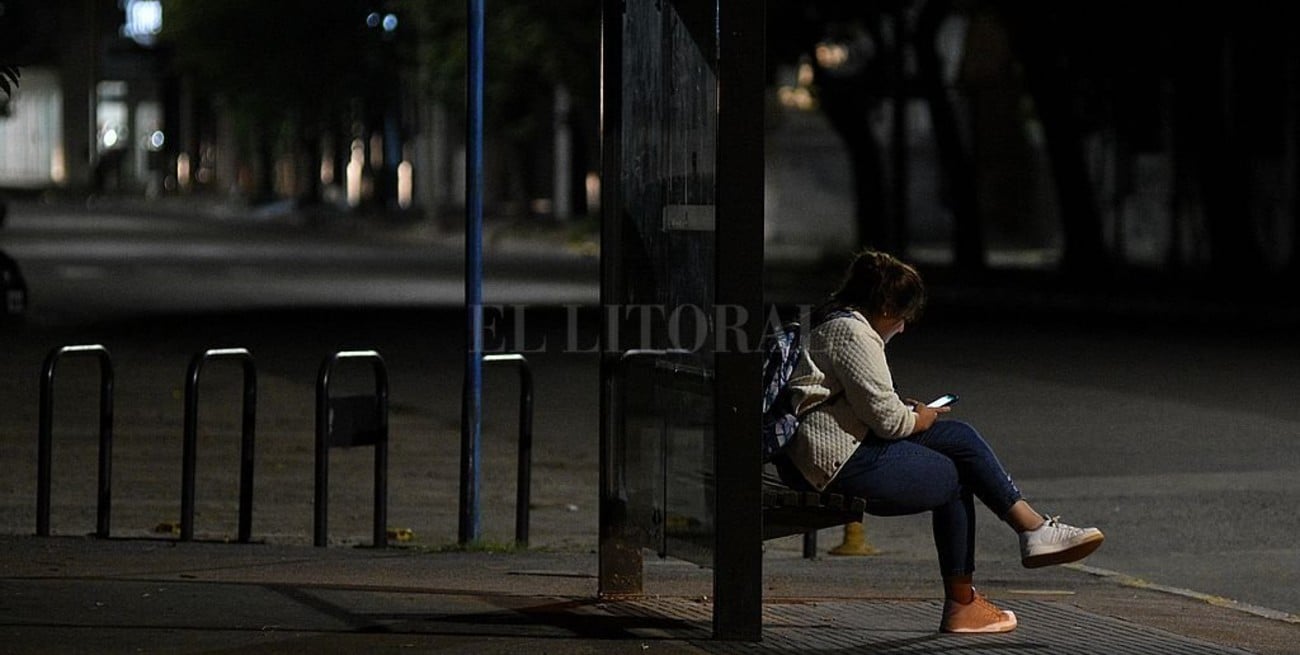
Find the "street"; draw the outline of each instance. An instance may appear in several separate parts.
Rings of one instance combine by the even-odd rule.
[[[1036,508],[1078,525],[1096,525],[1108,534],[1105,546],[1085,563],[1152,581],[1296,613],[1300,610],[1300,550],[1294,542],[1297,521],[1293,508],[1300,495],[1300,451],[1295,440],[1300,431],[1300,410],[1284,397],[1293,387],[1300,355],[1291,335],[1230,328],[1204,329],[1117,324],[1005,323],[938,324],[920,324],[890,347],[900,388],[923,388],[922,396],[955,390],[964,397],[951,416],[978,425]],[[986,520],[980,527],[981,557],[1014,557],[1005,528]]]
[[[31,288],[33,321],[44,323],[72,323],[148,315],[271,308],[338,307],[455,307],[463,302],[463,247],[456,235],[398,232],[360,233],[355,229],[312,229],[271,219],[217,218],[200,215],[133,215],[29,203],[15,205],[0,241],[7,253],[18,259]],[[540,244],[488,243],[486,248],[484,301],[496,304],[595,304],[596,257],[566,253],[570,244],[560,241]]]
[[[34,523],[36,427],[40,363],[48,349],[70,343],[103,343],[112,351],[117,375],[113,535],[145,537],[178,515],[183,376],[190,356],[204,348],[246,346],[257,357],[259,392],[255,538],[290,543],[310,542],[314,382],[321,359],[337,349],[373,348],[385,355],[393,382],[389,525],[413,530],[418,544],[438,547],[455,541],[463,319],[460,253],[453,239],[418,241],[284,226],[124,215],[91,215],[16,204],[0,237],[0,246],[20,263],[31,289],[30,317],[0,332],[0,462],[0,532],[28,535]],[[969,421],[985,435],[1035,506],[1075,525],[1098,525],[1108,538],[1087,566],[1292,614],[1300,614],[1300,547],[1295,543],[1300,502],[1300,405],[1293,401],[1300,348],[1285,330],[1255,328],[1247,323],[1190,325],[1171,321],[1034,318],[1031,312],[971,314],[938,306],[889,346],[897,386],[913,397],[961,394],[951,418]],[[597,301],[594,258],[525,246],[489,252],[487,302],[529,306],[528,337],[549,334],[547,352],[528,353],[537,379],[531,545],[559,549],[593,549],[596,543],[598,361],[592,352],[565,352],[565,334],[576,330],[584,347],[593,342],[595,312],[565,310]],[[56,398],[54,531],[63,535],[91,532],[94,524],[94,372],[89,360],[62,364]],[[238,429],[236,372],[216,365],[204,380],[198,490],[200,538],[220,540],[234,534]],[[484,525],[489,540],[509,541],[513,524],[516,376],[500,368],[488,371],[484,444]],[[369,451],[361,449],[332,454],[331,539],[337,544],[365,542],[369,523]],[[867,520],[868,538],[881,550],[932,561],[928,516]],[[978,562],[1006,563],[1018,558],[1013,534],[985,512],[981,517]],[[797,539],[769,543],[769,553],[797,551]],[[822,548],[835,545],[838,529],[823,532]],[[343,384],[369,385],[362,369]]]

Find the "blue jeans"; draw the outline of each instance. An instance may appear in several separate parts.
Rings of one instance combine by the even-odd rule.
[[[943,420],[935,423],[930,429],[903,440],[885,440],[868,435],[825,490],[867,499],[867,513],[880,516],[893,516],[932,512],[932,528],[942,576],[972,575],[974,567],[975,509],[973,499],[977,497],[999,518],[1003,518],[1022,495],[989,446],[974,428],[962,421]]]

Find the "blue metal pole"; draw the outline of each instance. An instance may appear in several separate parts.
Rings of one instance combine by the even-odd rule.
[[[482,410],[482,361],[483,341],[482,292],[483,146],[484,16],[485,0],[468,0],[468,30],[466,192],[465,292],[467,317],[467,344],[462,407],[459,521],[459,543],[463,545],[478,540],[480,535],[480,482],[479,478]]]

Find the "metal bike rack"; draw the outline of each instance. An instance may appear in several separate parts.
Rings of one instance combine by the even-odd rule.
[[[65,346],[51,350],[44,362],[41,376],[38,442],[37,536],[50,536],[52,432],[55,371],[58,363],[64,356],[88,356],[98,358],[100,370],[100,403],[97,512],[96,538],[108,538],[110,533],[113,396],[114,373],[110,354],[104,346],[96,344]]]
[[[200,375],[206,363],[213,360],[231,360],[240,362],[243,369],[243,384],[238,541],[247,544],[251,538],[252,507],[253,503],[254,441],[257,388],[255,362],[250,352],[244,348],[209,349],[194,356],[189,365],[186,379],[181,502],[180,541],[193,540],[194,526],[197,437]]]
[[[327,542],[329,448],[373,445],[375,449],[374,474],[374,507],[373,546],[380,549],[387,545],[386,517],[387,503],[388,393],[388,373],[383,358],[374,350],[360,351],[340,351],[326,358],[321,367],[317,381],[315,464],[314,546],[323,547]],[[336,364],[345,358],[371,361],[375,377],[375,395],[357,395],[332,398],[329,392],[331,377]]]
[[[517,545],[526,548],[529,540],[529,523],[532,447],[533,399],[533,378],[530,365],[522,354],[514,353],[484,355],[482,360],[484,364],[499,363],[515,365],[519,372],[520,393],[519,400],[519,424],[515,540]]]

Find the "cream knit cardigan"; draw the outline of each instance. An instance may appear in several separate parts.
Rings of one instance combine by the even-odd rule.
[[[820,491],[826,487],[869,432],[883,439],[900,439],[909,436],[914,428],[916,416],[896,393],[886,358],[884,341],[862,314],[855,311],[851,315],[831,319],[810,330],[802,356],[792,374],[790,382],[793,405],[802,417],[794,439],[787,450],[790,459],[812,485]]]

